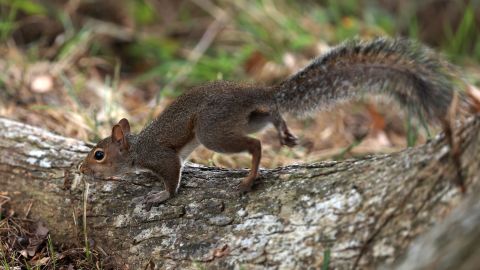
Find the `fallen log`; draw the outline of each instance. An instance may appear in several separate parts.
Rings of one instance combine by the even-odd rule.
[[[162,183],[154,182],[148,172],[126,174],[118,181],[94,181],[80,176],[77,171],[77,165],[90,149],[90,144],[56,135],[42,129],[0,118],[0,190],[10,197],[12,206],[18,211],[30,209],[30,218],[42,220],[50,230],[54,240],[64,243],[80,241],[86,237],[113,259],[120,269],[143,269],[146,265],[152,269],[178,268],[185,269],[298,269],[308,266],[315,268],[326,266],[332,269],[373,268],[383,265],[390,265],[404,254],[413,240],[441,222],[465,197],[454,183],[460,169],[467,187],[467,196],[478,198],[477,192],[480,149],[480,118],[472,119],[457,129],[455,136],[460,145],[460,168],[453,162],[448,141],[441,134],[425,145],[388,155],[377,155],[342,161],[328,161],[311,164],[293,165],[275,169],[263,170],[253,192],[243,195],[237,193],[237,186],[248,171],[207,167],[191,164],[185,167],[179,195],[146,213],[140,202],[149,191],[162,189]],[[86,232],[81,228],[86,220]]]

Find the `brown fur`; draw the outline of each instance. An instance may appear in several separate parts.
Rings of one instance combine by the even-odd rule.
[[[447,107],[453,93],[452,78],[447,72],[448,68],[427,49],[418,46],[408,41],[379,39],[369,43],[352,42],[342,45],[315,60],[307,67],[277,86],[267,87],[239,84],[228,82],[215,82],[194,88],[184,94],[166,108],[163,113],[137,135],[130,134],[130,127],[126,119],[122,119],[112,130],[111,136],[99,142],[86,157],[81,167],[81,172],[98,177],[108,177],[138,168],[151,170],[158,178],[163,179],[165,186],[165,191],[149,194],[145,200],[148,209],[174,195],[179,187],[182,163],[196,146],[201,144],[211,150],[222,153],[249,152],[252,156],[251,171],[241,184],[241,190],[246,191],[250,189],[257,175],[261,156],[261,144],[259,140],[249,137],[248,134],[259,131],[267,125],[272,124],[277,129],[281,145],[292,146],[296,145],[296,138],[290,132],[280,112],[303,113],[329,105],[342,98],[354,98],[360,96],[363,91],[390,93],[403,104],[425,112],[429,115],[440,117]],[[96,160],[95,152],[103,149],[105,153],[104,159]]]

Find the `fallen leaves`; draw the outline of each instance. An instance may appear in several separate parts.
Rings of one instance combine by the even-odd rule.
[[[20,218],[26,214],[20,215],[11,209],[4,207],[10,200],[6,192],[0,192],[0,259],[1,265],[8,265],[9,269],[30,269],[34,267],[39,267],[39,269],[59,269],[63,270],[78,269],[99,269],[95,264],[97,260],[95,253],[93,259],[87,260],[84,248],[66,247],[56,247],[53,243],[50,237],[49,230],[44,223],[25,218]],[[104,266],[102,269],[109,269]]]

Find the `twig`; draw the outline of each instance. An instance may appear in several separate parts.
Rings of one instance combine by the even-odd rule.
[[[88,241],[87,226],[87,206],[89,190],[89,183],[85,181],[84,183],[85,185],[83,203],[83,229],[85,245],[86,251],[86,255],[88,261],[89,259],[89,262],[91,258],[90,255],[90,245]]]
[[[26,211],[25,215],[25,219],[27,219],[31,210],[33,204],[33,200],[32,202],[31,200]]]
[[[2,195],[0,195],[0,208],[1,208],[3,204],[8,203],[11,199],[10,197]]]

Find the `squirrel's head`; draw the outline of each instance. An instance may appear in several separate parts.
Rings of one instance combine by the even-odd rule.
[[[130,151],[130,146],[127,137],[130,133],[130,126],[127,119],[123,118],[117,124],[112,127],[112,135],[102,140],[91,150],[82,163],[80,167],[80,172],[87,175],[91,175],[95,177],[105,178],[121,174],[129,171],[132,163],[132,157]]]

